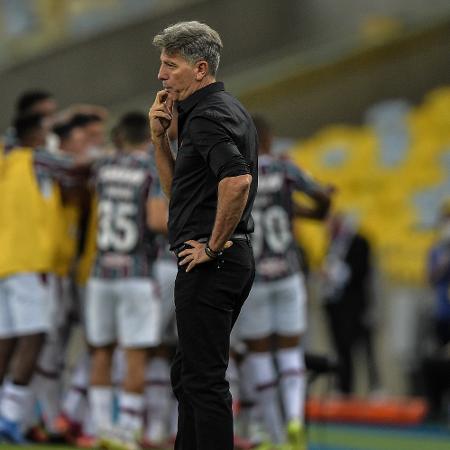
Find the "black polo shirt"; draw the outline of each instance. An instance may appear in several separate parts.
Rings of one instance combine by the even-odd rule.
[[[218,184],[222,178],[251,174],[252,180],[248,201],[235,233],[251,233],[253,229],[253,221],[250,214],[257,188],[257,133],[250,115],[237,100],[224,90],[223,82],[215,82],[195,92],[186,99],[178,103],[178,150],[174,172],[169,209],[169,241],[172,249],[179,247],[187,240],[210,236],[216,217]]]

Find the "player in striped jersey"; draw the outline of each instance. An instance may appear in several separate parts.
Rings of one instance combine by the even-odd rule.
[[[58,214],[58,222],[53,237],[56,243],[56,249],[54,269],[54,275],[49,278],[49,282],[51,306],[51,328],[40,356],[35,377],[33,381],[33,387],[37,397],[46,431],[50,434],[49,438],[54,438],[61,432],[56,419],[61,413],[61,402],[62,376],[65,366],[68,345],[74,328],[82,314],[73,273],[76,266],[80,244],[82,224],[86,208],[87,198],[87,182],[84,185],[62,190]],[[59,139],[59,155],[70,155],[74,157],[85,154],[87,149],[86,132],[72,120],[56,124],[53,128],[53,132]]]
[[[160,343],[160,307],[152,277],[152,271],[154,250],[150,232],[165,232],[167,218],[166,199],[162,196],[153,162],[149,152],[150,140],[147,117],[139,113],[130,113],[122,118],[117,129],[124,147],[116,155],[102,159],[95,168],[95,188],[98,199],[97,253],[86,293],[86,325],[88,342],[94,348],[91,375],[91,386],[89,394],[96,435],[109,441],[112,427],[111,416],[113,397],[111,382],[111,365],[115,343],[124,348],[127,367],[119,403],[119,426],[121,433],[120,441],[127,448],[133,447],[135,437],[141,431],[144,403],[143,394],[145,382],[145,371],[148,349]]]
[[[258,190],[252,213],[255,225],[252,241],[256,265],[256,278],[250,295],[243,307],[237,325],[239,337],[246,342],[248,350],[247,362],[253,375],[260,409],[273,443],[282,443],[285,439],[281,424],[276,395],[278,374],[280,381],[281,397],[287,424],[287,434],[293,450],[298,450],[306,448],[302,439],[304,399],[306,385],[303,350],[299,345],[306,328],[306,292],[293,233],[293,218],[298,217],[324,219],[330,204],[329,189],[320,185],[287,159],[276,158],[270,154],[272,139],[270,128],[263,118],[254,117],[255,124],[259,135]],[[314,208],[307,208],[295,203],[292,196],[296,191],[305,193],[314,201]],[[271,353],[273,337],[279,374],[276,373]]]

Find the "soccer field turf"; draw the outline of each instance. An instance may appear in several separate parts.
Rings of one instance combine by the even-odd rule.
[[[409,428],[360,426],[333,424],[312,424],[308,426],[309,450],[450,450],[450,428],[440,427],[419,427]],[[25,446],[18,447],[0,443],[0,450],[36,450],[40,449],[63,450],[73,449],[75,447],[55,445]]]

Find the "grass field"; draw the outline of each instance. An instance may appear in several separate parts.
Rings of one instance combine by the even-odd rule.
[[[420,427],[408,428],[364,426],[359,426],[336,424],[311,424],[308,428],[309,445],[308,450],[450,450],[450,427]],[[0,443],[0,450],[36,450],[40,449],[59,450],[68,450],[74,448],[67,446],[47,445],[18,447]]]

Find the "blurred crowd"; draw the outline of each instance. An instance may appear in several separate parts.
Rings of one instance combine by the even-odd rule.
[[[177,405],[170,388],[170,360],[176,346],[173,293],[178,264],[166,241],[167,202],[159,187],[146,113],[129,111],[111,126],[108,110],[96,105],[78,104],[62,110],[51,93],[39,90],[24,92],[18,99],[12,124],[3,134],[0,150],[0,395],[0,438],[13,443],[64,441],[88,449],[102,444],[109,448],[167,448],[177,430]],[[259,188],[254,210],[255,232],[252,238],[258,276],[232,335],[232,353],[227,374],[236,418],[236,447],[241,448],[274,448],[296,450],[306,449],[305,408],[309,372],[319,371],[304,346],[307,327],[307,258],[294,237],[294,219],[321,221],[328,234],[326,254],[320,270],[321,297],[335,359],[326,360],[326,369],[336,374],[336,391],[346,396],[354,393],[355,347],[363,348],[369,388],[373,392],[380,391],[381,383],[373,339],[373,250],[370,242],[346,214],[332,209],[335,187],[321,184],[286,157],[272,156],[273,133],[264,117],[253,117],[259,136]],[[450,340],[450,208],[442,207],[439,238],[429,255],[429,279],[435,294],[436,351],[424,360],[422,373],[433,413],[442,416],[444,393],[449,388],[448,347]],[[294,200],[293,193],[300,192],[309,197],[307,204]],[[177,145],[176,126],[169,132],[175,154]]]

